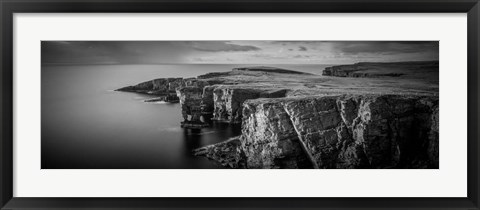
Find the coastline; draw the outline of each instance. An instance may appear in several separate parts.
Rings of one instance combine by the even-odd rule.
[[[118,89],[118,91],[138,92],[178,98],[183,118],[182,126],[186,129],[197,129],[209,126],[210,120],[226,123],[242,125],[242,134],[236,139],[241,143],[211,145],[204,151],[219,151],[211,148],[230,146],[230,153],[219,156],[208,152],[198,153],[220,163],[225,163],[226,159],[236,160],[242,156],[246,168],[309,168],[308,158],[301,146],[303,143],[320,168],[438,168],[438,61],[437,63],[437,82],[435,87],[435,74],[432,81],[425,81],[415,73],[410,74],[403,68],[397,68],[403,73],[382,75],[362,74],[362,78],[352,78],[329,74],[327,68],[323,72],[324,76],[298,73],[294,71],[269,67],[249,67],[216,74],[211,73],[193,78],[161,78]],[[417,65],[416,69],[425,70],[424,74],[432,74],[430,70]],[[375,67],[393,65],[388,63],[375,63]],[[420,130],[412,130],[415,126],[426,124]],[[239,164],[221,164],[233,168]],[[328,125],[320,129],[316,125]]]

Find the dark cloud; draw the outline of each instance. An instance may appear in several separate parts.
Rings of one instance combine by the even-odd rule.
[[[109,52],[120,51],[115,45],[109,45],[112,43],[106,42],[102,43],[98,42],[86,42],[80,41],[74,42],[58,41],[43,41],[41,44],[41,55],[42,63],[83,63],[88,61],[90,63],[115,63],[114,59],[108,56]]]
[[[203,63],[215,63],[229,61],[237,63],[261,62],[272,63],[303,63],[307,60],[311,61],[329,63],[351,63],[363,61],[390,61],[439,60],[439,41],[433,41],[240,41],[129,41],[42,41],[41,46],[42,64],[52,63],[73,64],[161,64],[202,62]]]
[[[195,49],[201,51],[213,52],[226,51],[256,51],[261,49],[257,47],[249,45],[242,45],[232,44],[227,42],[221,41],[200,41],[196,42],[185,42],[190,45]]]
[[[120,64],[137,63],[163,63],[181,62],[183,57],[189,54],[191,50],[185,47],[181,47],[177,42],[147,41],[42,41],[41,48],[42,63],[62,63],[85,64],[105,64],[116,63]]]
[[[188,41],[42,41],[42,63],[61,63],[84,64],[118,64],[141,63],[183,63],[188,62],[188,56],[196,51],[209,52],[223,52],[246,51],[257,51],[261,49],[254,46],[233,44],[222,41],[196,41],[192,42]]]
[[[439,42],[435,41],[370,41],[350,41],[352,42],[346,41],[348,42],[333,42],[336,49],[346,54],[360,54],[364,53],[383,54],[391,54],[410,53],[427,52],[438,53],[438,48]]]

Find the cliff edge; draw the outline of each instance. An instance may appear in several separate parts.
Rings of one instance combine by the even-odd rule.
[[[242,134],[227,141],[197,149],[193,153],[198,156],[204,156],[228,168],[423,168],[438,168],[438,118],[438,63],[401,62],[403,63],[360,63],[351,65],[325,69],[324,76],[271,67],[259,67],[237,68],[227,72],[213,72],[193,78],[162,78],[119,89],[117,91],[125,91],[178,97],[183,118],[182,126],[187,129],[199,129],[210,126],[210,121],[235,124],[241,124]],[[390,69],[401,69],[409,74],[381,76],[372,76],[372,66],[378,71],[386,66]],[[360,74],[362,78],[352,78]],[[391,70],[382,73],[391,74]]]
[[[419,74],[425,74],[430,75],[436,73],[438,74],[439,65],[438,61],[414,61],[410,62],[393,62],[389,63],[375,62],[363,62],[357,63],[350,65],[340,65],[336,66],[328,67],[324,69],[322,75],[326,76],[347,77],[390,77],[413,76],[421,76]]]

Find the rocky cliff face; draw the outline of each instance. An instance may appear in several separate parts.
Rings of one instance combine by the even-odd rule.
[[[321,168],[438,168],[438,98],[432,97],[403,96],[395,95],[339,95],[335,96],[303,97],[297,98],[248,100],[244,105],[241,142],[247,161],[247,168],[299,168],[308,165],[307,154],[313,156],[315,162]],[[300,140],[306,145],[307,151],[302,150]]]
[[[182,110],[181,110],[184,120],[182,123],[182,127],[196,128],[207,127],[208,125],[203,115],[213,114],[213,91],[208,88],[210,84],[217,84],[214,82],[209,82],[203,79],[191,78],[161,78],[137,84],[138,85],[124,87],[116,90],[117,91],[135,92],[156,95],[160,95],[160,97],[145,100],[145,102],[167,101],[168,102],[180,102]],[[204,95],[204,88],[206,88],[206,95]],[[211,97],[207,97],[209,93]]]
[[[205,86],[203,89],[201,104],[202,110],[205,115],[209,115],[211,119],[214,111],[214,89],[217,87],[213,85],[214,86]]]
[[[185,119],[190,119],[192,115],[196,115],[193,119],[197,120],[198,116],[205,118],[228,123],[241,123],[242,117],[242,108],[243,102],[249,99],[264,98],[274,98],[285,97],[288,90],[275,88],[249,87],[243,86],[221,85],[206,85],[209,84],[204,82],[193,86],[189,86],[178,89],[177,94],[182,105],[182,113]]]
[[[202,89],[198,87],[184,87],[177,90],[177,96],[179,97],[182,110],[182,115],[184,119],[183,126],[188,125],[186,126],[191,126],[195,125],[201,127],[207,126],[207,124],[203,122],[202,117],[200,104],[202,99]]]
[[[214,120],[232,123],[241,123],[242,117],[242,108],[243,102],[249,99],[264,98],[274,98],[285,97],[287,90],[283,89],[270,89],[254,87],[224,86],[218,86],[213,89],[213,103],[214,107],[213,116],[213,120]]]
[[[217,144],[198,149],[194,154],[208,157],[226,167],[235,168],[439,168],[439,133],[438,80],[438,62],[403,62],[401,63],[362,63],[326,68],[323,74],[333,77],[326,77],[277,68],[259,67],[237,68],[229,72],[210,73],[193,78],[172,78],[158,79],[119,89],[119,91],[126,91],[153,94],[161,96],[147,101],[167,100],[180,101],[183,119],[182,126],[186,128],[200,128],[210,126],[209,119],[234,124],[241,123],[242,133],[239,137]],[[396,78],[370,79],[358,79],[347,77],[358,77],[399,76]],[[403,75],[416,75],[416,77],[404,77]],[[420,76],[417,72],[423,72]]]
[[[209,84],[208,82],[201,80],[194,79],[186,80],[186,86],[181,88],[176,89],[177,95],[180,100],[182,115],[184,119],[182,126],[191,128],[204,127],[208,127],[207,119],[205,119],[205,115],[208,110],[208,103],[211,103],[208,100],[208,96],[204,94],[204,90]]]

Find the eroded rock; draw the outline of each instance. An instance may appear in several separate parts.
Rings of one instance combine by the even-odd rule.
[[[207,127],[208,125],[202,117],[202,108],[201,106],[203,90],[201,87],[197,87],[184,87],[177,90],[177,96],[179,97],[182,111],[182,115],[184,119],[182,123],[182,127],[195,128]]]
[[[434,125],[438,115],[438,98],[421,96],[379,95],[339,95],[329,96],[250,100],[245,102],[243,113],[245,117],[242,126],[242,144],[247,160],[247,168],[275,168],[283,164],[296,168],[295,164],[300,165],[305,165],[305,160],[296,158],[303,152],[295,142],[299,141],[296,130],[299,132],[310,153],[312,154],[320,168],[433,168],[438,167],[438,154],[434,154],[438,147],[438,135],[435,131]]]
[[[236,139],[205,147],[196,151],[197,155],[204,155],[227,167],[236,168],[310,168],[314,165],[324,168],[438,168],[439,137],[438,132],[438,86],[429,86],[424,84],[435,84],[435,79],[419,84],[413,80],[405,83],[392,80],[387,83],[372,80],[368,87],[356,84],[352,78],[319,77],[308,74],[300,74],[283,69],[250,67],[235,69],[229,72],[210,73],[194,78],[172,78],[158,79],[119,89],[119,91],[126,91],[159,95],[153,102],[174,95],[182,105],[183,127],[198,128],[209,126],[206,120],[211,118],[222,122],[242,124],[242,135]],[[328,68],[324,71],[324,75],[343,77],[360,77],[401,76],[416,72],[421,68],[422,74],[438,73],[438,62],[404,62],[402,63],[364,63]],[[399,90],[406,95],[399,95]]]
[[[225,141],[216,144],[210,145],[194,150],[193,153],[196,156],[203,156],[215,161],[216,162],[225,167],[232,168],[237,168],[239,169],[246,168],[246,164],[245,161],[246,159],[242,149],[240,148],[241,144],[238,136]]]
[[[253,87],[231,86],[225,86],[217,86],[213,91],[213,103],[214,107],[213,116],[213,120],[231,123],[241,123],[242,117],[242,108],[243,102],[249,99],[264,98],[274,98],[285,97],[287,90],[283,89],[272,89],[261,87]]]

